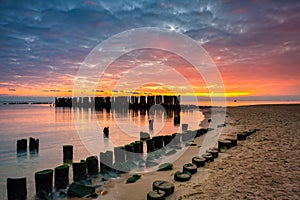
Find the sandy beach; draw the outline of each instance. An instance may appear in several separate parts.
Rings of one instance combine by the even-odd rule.
[[[197,146],[191,146],[174,164],[173,170],[169,171],[144,173],[139,181],[132,184],[125,184],[125,180],[132,174],[126,174],[122,178],[112,181],[97,191],[99,194],[105,190],[105,195],[99,196],[99,199],[146,199],[146,194],[152,190],[152,182],[158,179],[169,181],[175,185],[175,192],[166,199],[300,199],[300,147],[299,143],[300,139],[300,105],[259,105],[257,106],[229,107],[227,109],[226,127],[223,128],[221,138],[225,138],[229,136],[234,136],[239,132],[251,129],[261,129],[254,134],[250,136],[244,141],[239,141],[237,146],[225,151],[224,153],[219,153],[219,157],[214,162],[208,163],[203,168],[198,168],[198,172],[187,182],[175,182],[172,177],[176,171],[182,170],[182,165],[191,161],[192,157],[198,155],[199,149]],[[202,143],[203,137],[199,137],[194,141],[197,145]],[[206,112],[206,118],[210,117]]]

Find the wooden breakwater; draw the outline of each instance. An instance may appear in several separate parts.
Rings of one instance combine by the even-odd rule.
[[[166,109],[173,109],[175,110],[180,109],[180,96],[165,96],[160,95],[156,96],[125,96],[103,97],[67,97],[55,98],[55,107],[89,107],[97,109],[103,109],[118,108],[129,107],[129,109],[148,109],[154,105],[162,105]]]

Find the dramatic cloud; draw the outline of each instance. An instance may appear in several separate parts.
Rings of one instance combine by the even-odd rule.
[[[143,1],[134,0],[114,1],[75,0],[71,1],[10,1],[1,1],[0,8],[0,72],[1,76],[0,87],[0,93],[4,93],[24,95],[55,95],[60,92],[64,95],[70,95],[78,68],[86,56],[96,45],[113,35],[129,29],[143,27],[157,27],[166,28],[189,36],[197,41],[205,47],[218,66],[224,79],[225,86],[228,92],[249,92],[255,95],[299,95],[300,59],[300,3],[296,1],[237,1],[231,0],[209,1],[184,1],[178,0],[170,1],[166,0],[160,1],[153,0]],[[205,88],[201,81],[197,82],[188,67],[184,70],[178,66],[183,63],[173,56],[163,63],[176,68],[188,77],[197,88]],[[123,69],[117,68],[107,72],[103,84],[113,83],[126,73],[126,66],[122,65]],[[128,64],[132,56],[128,56],[118,62]],[[156,55],[156,61],[162,61],[166,54]],[[148,53],[149,58],[155,54]],[[17,91],[11,90],[6,88],[15,88]],[[100,87],[99,92],[104,92]]]

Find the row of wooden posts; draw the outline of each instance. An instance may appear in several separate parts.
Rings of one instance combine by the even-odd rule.
[[[29,140],[29,150],[38,150],[39,148],[39,139],[37,139],[30,137]],[[17,151],[26,151],[27,149],[27,139],[19,139],[21,140],[17,140]]]
[[[179,145],[181,141],[186,142],[191,140],[195,137],[206,133],[208,129],[200,129],[193,131],[183,131],[183,133],[175,133],[171,135],[149,137],[151,135],[145,132],[140,132],[140,140],[126,145],[114,148],[114,152],[112,151],[100,152],[100,173],[113,170],[120,173],[131,171],[124,163],[135,159],[144,153],[144,142],[146,145],[147,153],[153,152],[160,149],[168,145]],[[44,193],[52,193],[53,189],[53,173],[54,175],[54,187],[57,189],[65,189],[69,184],[69,166],[67,163],[72,163],[73,173],[73,178],[74,182],[88,179],[88,175],[97,175],[99,172],[99,159],[95,156],[91,156],[79,162],[73,162],[73,145],[63,145],[63,161],[65,164],[58,166],[54,170],[50,169],[43,170],[35,173],[35,184],[36,194],[38,197],[44,195]],[[26,177],[22,178],[7,178],[7,189],[8,199],[26,199],[27,194],[26,183]],[[183,130],[187,130],[188,126],[183,124]]]
[[[178,171],[174,173],[174,181],[185,182],[190,180],[193,175],[197,173],[197,168],[205,166],[205,163],[214,161],[214,159],[218,157],[219,152],[223,152],[224,150],[229,149],[237,145],[237,141],[244,140],[249,136],[259,130],[257,129],[253,129],[251,130],[242,132],[237,134],[237,138],[227,138],[223,140],[218,140],[218,149],[213,148],[206,151],[207,152],[202,157],[196,156],[192,158],[192,162],[183,165],[182,171]],[[173,183],[163,180],[157,180],[152,183],[152,188],[153,190],[147,193],[147,200],[151,200],[164,199],[171,195],[175,192],[175,186]],[[165,163],[165,170],[173,170],[173,165],[169,163]]]

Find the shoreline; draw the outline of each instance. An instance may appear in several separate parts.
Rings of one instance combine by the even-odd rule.
[[[125,184],[124,182],[131,174],[126,174],[121,178],[117,180],[113,180],[102,188],[108,191],[106,195],[99,195],[99,199],[145,199],[148,192],[152,190],[151,186],[153,181],[160,179],[167,180],[175,185],[175,193],[165,199],[239,199],[246,198],[253,199],[262,198],[272,199],[276,198],[289,199],[299,199],[300,193],[298,186],[300,183],[300,163],[299,158],[300,152],[299,143],[300,139],[299,126],[300,105],[269,105],[251,106],[229,107],[227,111],[228,118],[226,118],[227,126],[223,129],[221,137],[225,137],[235,135],[236,133],[250,129],[258,128],[261,130],[252,135],[245,141],[239,141],[237,146],[219,154],[219,158],[202,168],[198,168],[198,172],[187,182],[174,182],[173,175],[176,171],[180,171],[183,163],[191,162],[191,159],[197,151],[196,147],[192,146],[183,154],[183,156],[173,163],[174,167],[172,171],[154,172],[143,174],[140,180],[132,184]],[[284,139],[284,143],[278,140],[278,134],[277,129],[286,131],[284,127],[278,126],[282,122],[286,121],[283,116],[288,119],[294,116],[294,120],[291,120],[283,125],[292,130],[288,132],[296,131],[292,135],[281,133]],[[202,136],[194,141],[198,144],[203,139]],[[210,115],[205,115],[204,124]],[[282,165],[286,165],[284,169]]]

